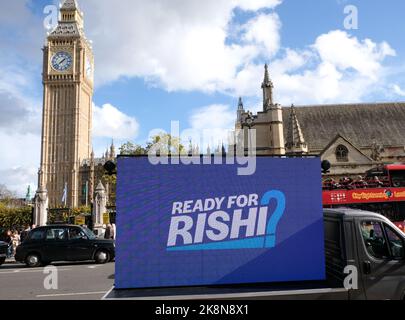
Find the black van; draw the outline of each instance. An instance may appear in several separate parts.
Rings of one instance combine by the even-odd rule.
[[[113,260],[115,257],[115,240],[97,239],[93,232],[86,228],[73,225],[51,225],[53,226],[39,227],[31,231],[24,242],[17,248],[15,258],[16,261],[24,263],[29,267],[37,267],[42,265],[46,265],[52,262],[65,261],[95,261],[100,264],[103,264]]]

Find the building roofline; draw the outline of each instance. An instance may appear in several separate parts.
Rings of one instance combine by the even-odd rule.
[[[368,102],[370,103],[364,102],[351,103],[335,104],[317,104],[299,105],[293,104],[297,108],[306,108],[331,107],[344,106],[348,107],[367,106],[385,106],[400,105],[404,105],[405,107],[405,101],[395,101],[391,102]],[[283,108],[289,108],[292,106],[283,106]]]

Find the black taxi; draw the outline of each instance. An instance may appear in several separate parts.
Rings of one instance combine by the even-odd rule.
[[[68,261],[94,261],[99,264],[104,264],[115,259],[115,240],[98,239],[91,230],[83,227],[72,225],[53,225],[51,226],[39,227],[31,231],[22,244],[17,248],[15,256],[16,261],[24,263],[29,267],[37,267],[55,262]]]

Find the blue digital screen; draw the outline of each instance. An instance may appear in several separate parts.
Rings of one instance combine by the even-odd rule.
[[[237,174],[238,164],[204,165],[177,165],[151,164],[146,157],[120,157],[118,161],[117,194],[117,228],[115,285],[116,289],[240,284],[320,280],[325,280],[324,241],[320,159],[283,159],[263,157],[256,158],[256,170],[254,174],[245,176]]]

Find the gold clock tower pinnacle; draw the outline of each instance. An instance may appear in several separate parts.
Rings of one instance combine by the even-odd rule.
[[[80,166],[84,160],[90,159],[92,150],[91,136],[92,122],[93,72],[94,61],[91,42],[86,39],[84,32],[83,14],[80,9],[76,0],[65,0],[60,7],[60,16],[58,24],[54,30],[48,35],[46,44],[43,49],[43,110],[41,164],[39,172],[39,188],[46,188],[49,196],[49,207],[54,208],[66,205],[71,208],[78,207],[80,194],[79,177]]]

